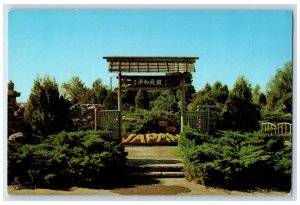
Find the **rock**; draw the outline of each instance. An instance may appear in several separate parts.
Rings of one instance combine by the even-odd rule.
[[[15,133],[9,136],[8,141],[13,142],[19,142],[24,140],[25,139],[25,135],[21,132],[16,132],[18,133]]]

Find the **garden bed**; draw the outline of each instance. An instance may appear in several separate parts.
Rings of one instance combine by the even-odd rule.
[[[145,134],[131,134],[127,136],[123,136],[122,139],[123,144],[130,145],[177,145],[178,140],[180,136],[179,134],[161,133],[149,133]]]

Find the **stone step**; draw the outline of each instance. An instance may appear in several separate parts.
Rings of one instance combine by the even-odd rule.
[[[163,171],[167,172],[178,171],[183,171],[183,164],[181,163],[177,163],[175,164],[148,164],[140,165],[128,164],[129,170],[133,170],[150,171],[158,171],[156,172]]]
[[[184,172],[160,172],[154,171],[146,172],[138,171],[140,172],[135,171],[137,172],[129,172],[128,174],[129,176],[140,177],[144,177],[161,178],[184,178]]]
[[[143,177],[162,178],[183,178],[184,176],[184,167],[181,161],[182,160],[168,159],[129,159],[127,163],[128,168],[127,172],[129,176],[138,177]]]

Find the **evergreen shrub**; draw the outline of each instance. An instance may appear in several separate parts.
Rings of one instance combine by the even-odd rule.
[[[122,172],[125,168],[126,156],[123,145],[108,133],[103,131],[80,131],[78,132],[63,132],[45,137],[41,143],[37,144],[23,144],[9,143],[8,150],[8,183],[23,187],[38,187],[61,188],[67,188],[71,186],[101,186],[112,182],[122,176]]]
[[[218,132],[213,137],[206,134],[201,134],[192,129],[188,129],[180,135],[179,145],[183,159],[187,179],[194,180],[204,185],[227,188],[249,190],[247,189],[265,188],[290,190],[291,184],[291,168],[292,170],[291,146],[284,145],[284,136],[271,136],[263,132],[244,133],[229,131]]]

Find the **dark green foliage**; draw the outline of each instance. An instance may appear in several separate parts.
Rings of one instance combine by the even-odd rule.
[[[263,111],[262,114],[262,118],[265,122],[266,121],[274,123],[278,123],[285,122],[292,123],[292,114],[288,113],[284,114],[286,113],[280,112],[273,112]]]
[[[117,89],[113,89],[115,90],[109,90],[107,91],[107,95],[105,99],[104,106],[106,109],[111,110],[116,110],[118,107],[118,98]]]
[[[260,93],[259,96],[258,101],[258,105],[262,107],[266,105],[267,104],[267,100],[265,94],[264,93]]]
[[[281,189],[289,192],[291,185],[291,148],[284,145],[284,136],[271,136],[266,133],[261,132],[249,133],[243,133],[228,131],[224,131],[211,136],[200,134],[190,129],[181,134],[179,142],[184,163],[186,177],[191,180],[195,180],[205,185],[221,187],[233,189],[240,189],[245,190],[259,188]]]
[[[92,101],[89,103],[98,104],[102,104],[103,106],[103,101],[104,103],[107,95],[107,88],[103,85],[101,80],[99,78],[97,79],[93,82],[91,92],[92,90]]]
[[[186,99],[186,103],[190,103],[192,102],[193,94],[195,93],[195,89],[193,85],[191,84],[186,84],[185,89],[185,93],[186,91],[185,95]]]
[[[288,62],[282,69],[278,69],[273,79],[268,83],[267,96],[267,107],[269,111],[274,111],[288,113],[292,113],[292,100],[293,78],[293,66],[292,62]]]
[[[221,85],[223,84],[219,81],[216,81],[213,86],[212,88],[210,85],[211,84],[206,84],[204,88],[193,95],[192,108],[192,109],[196,110],[199,106],[212,105],[216,105],[220,108],[222,109],[228,97],[229,93],[227,85]]]
[[[149,133],[165,133],[165,127],[160,127],[159,125],[159,121],[166,121],[168,122],[168,126],[175,126],[178,131],[180,128],[180,122],[179,115],[174,113],[162,110],[150,110],[152,111],[144,110],[139,110],[134,113],[128,114],[127,117],[133,120],[124,121],[123,125],[124,127],[124,132],[122,132],[126,134],[135,133],[137,134],[142,133],[140,134]]]
[[[144,90],[139,90],[136,95],[135,97],[135,101],[136,109],[149,109],[149,104],[150,100],[148,94],[148,92]]]
[[[59,94],[58,86],[54,79],[51,79],[48,75],[42,79],[38,77],[34,82],[34,84],[30,94],[28,103],[26,105],[24,114],[24,118],[26,122],[30,125],[33,132],[40,134],[48,134],[58,132],[65,129],[68,129],[69,121],[69,103],[61,96]]]
[[[232,91],[231,91],[223,109],[222,119],[223,123],[223,129],[226,129],[245,132],[254,131],[259,129],[260,111],[259,106],[253,103],[252,98],[251,86],[244,77],[240,77],[236,82]]]
[[[212,88],[211,92],[211,96],[213,100],[214,99],[216,103],[222,104],[226,104],[225,103],[228,97],[229,93],[227,85],[221,85],[223,84],[219,81],[216,81]]]
[[[164,91],[162,91],[160,95],[154,100],[150,102],[150,106],[152,110],[162,110],[170,112],[177,112],[179,111],[178,102],[175,95],[170,91],[168,90]]]
[[[123,110],[127,110],[134,111],[135,109],[135,97],[137,93],[137,91],[136,90],[132,90],[128,89],[123,92],[122,101],[123,106],[122,104],[122,106]]]
[[[106,109],[110,109],[112,110],[117,109],[117,89],[112,90],[106,89],[108,88],[104,85],[103,85],[101,80],[100,79],[96,79],[93,83],[91,88],[87,87],[79,78],[78,76],[73,76],[72,79],[62,84],[62,93],[64,97],[70,101],[73,106],[75,105],[90,104],[100,104]]]
[[[73,105],[76,104],[86,104],[91,102],[92,98],[92,93],[91,89],[87,88],[84,84],[79,78],[78,76],[73,76],[72,79],[62,84],[62,92],[64,97],[70,101]]]
[[[108,133],[101,131],[82,131],[78,132],[64,132],[54,135],[49,136],[39,144],[27,144],[23,145],[11,143],[8,150],[8,180],[9,184],[17,184],[22,187],[39,187],[62,188],[67,188],[71,186],[98,186],[109,183],[121,177],[125,166],[126,156],[123,145],[118,142]]]
[[[260,106],[260,108],[263,108],[267,103],[266,95],[262,92],[260,91],[261,87],[257,84],[254,88],[252,93],[253,103]]]

